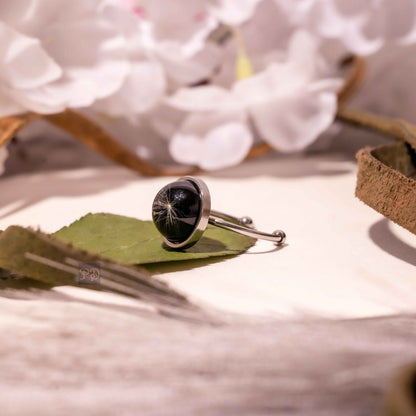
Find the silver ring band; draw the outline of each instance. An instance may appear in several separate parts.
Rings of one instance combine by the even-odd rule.
[[[280,245],[284,244],[286,237],[285,233],[281,230],[276,230],[271,234],[256,230],[250,217],[243,217],[239,218],[226,214],[217,211],[211,210],[211,214],[209,217],[209,223],[218,227],[242,234],[251,237],[258,239],[261,239],[274,242],[276,245]]]

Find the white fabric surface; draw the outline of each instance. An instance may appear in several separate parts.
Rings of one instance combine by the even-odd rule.
[[[183,264],[166,266],[156,266],[154,271],[163,273],[160,277],[201,305],[207,305],[223,311],[261,316],[299,317],[314,316],[347,318],[378,316],[399,313],[416,313],[416,236],[389,222],[354,197],[356,164],[335,156],[298,157],[274,158],[251,162],[238,167],[203,177],[210,188],[213,208],[233,214],[251,216],[260,230],[271,231],[279,227],[287,233],[287,246],[279,250],[267,242],[259,242],[248,253],[221,261]],[[37,227],[47,232],[52,232],[90,212],[107,212],[145,219],[151,219],[151,204],[156,193],[171,178],[142,178],[121,168],[97,168],[16,176],[0,179],[0,230],[12,224]],[[62,288],[58,289],[74,296],[108,301],[115,300],[114,295],[100,294],[80,289]]]

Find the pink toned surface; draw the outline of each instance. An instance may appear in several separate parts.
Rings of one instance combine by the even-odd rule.
[[[258,243],[248,254],[218,262],[185,265],[181,268],[156,266],[153,271],[172,286],[188,295],[191,300],[211,312],[215,324],[183,322],[158,316],[148,305],[121,296],[68,287],[45,290],[40,286],[19,288],[3,287],[0,305],[0,326],[4,335],[0,345],[1,363],[0,399],[3,414],[71,415],[78,412],[94,415],[199,415],[260,415],[275,414],[330,415],[377,414],[382,405],[383,395],[389,380],[398,367],[414,358],[416,294],[415,267],[415,236],[391,224],[353,197],[356,164],[337,156],[301,156],[282,159],[267,159],[204,177],[211,190],[214,208],[238,215],[251,215],[261,230],[284,229],[288,234],[287,246],[277,251],[268,243]],[[85,169],[19,175],[1,179],[0,230],[12,224],[38,227],[51,233],[88,212],[108,212],[150,219],[150,206],[155,194],[169,179],[144,179],[118,168],[91,168]]]

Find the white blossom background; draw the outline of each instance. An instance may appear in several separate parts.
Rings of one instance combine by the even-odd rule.
[[[416,2],[412,0],[217,0],[74,0],[70,2],[59,0],[2,0],[0,4],[0,117],[30,111],[41,113],[58,113],[69,107],[84,112],[137,154],[153,161],[174,161],[213,170],[241,163],[254,143],[265,141],[282,154],[313,149],[327,150],[340,130],[332,127],[336,109],[336,93],[342,82],[337,63],[341,58],[351,53],[364,56],[370,65],[366,84],[351,103],[360,108],[413,120],[415,43],[416,39]],[[21,144],[16,150],[16,143],[0,150],[0,161],[3,171],[8,149],[12,154],[7,173],[29,170],[42,165],[62,166],[66,148],[59,140],[66,136],[38,121],[19,135],[22,140],[41,137],[42,147],[37,147],[38,142]],[[81,147],[75,147],[78,164],[104,163]],[[222,43],[213,40],[220,27],[227,27],[229,35]],[[40,153],[50,154],[39,163]],[[44,142],[49,136],[53,141]]]

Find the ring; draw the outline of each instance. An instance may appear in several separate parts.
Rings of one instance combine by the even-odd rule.
[[[175,249],[189,248],[199,241],[209,223],[224,229],[258,239],[270,240],[277,245],[282,245],[287,237],[283,231],[277,230],[270,234],[256,230],[251,218],[246,216],[239,218],[216,211],[211,210],[211,198],[207,185],[199,178],[188,176],[184,176],[162,188],[157,194],[152,204],[152,216],[154,224],[163,237],[165,244],[169,247]]]

